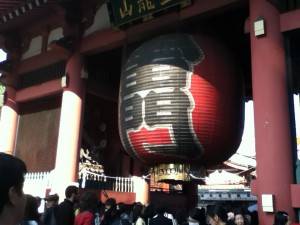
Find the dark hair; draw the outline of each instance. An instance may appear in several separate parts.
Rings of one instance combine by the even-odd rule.
[[[38,206],[38,202],[36,198],[33,196],[28,194],[26,195],[27,197],[26,205],[25,209],[24,220],[27,221],[33,220],[38,222],[39,220]]]
[[[22,193],[23,186],[24,180],[24,176],[27,172],[27,169],[25,163],[20,159],[11,155],[4,153],[0,153],[0,207],[0,213],[2,213],[4,206],[8,204],[11,204],[9,198],[8,194],[9,190],[11,187],[15,187],[17,193],[21,195]]]
[[[287,212],[283,211],[278,211],[275,213],[274,220],[274,225],[285,225],[288,221],[288,216],[289,216]]]
[[[65,191],[65,194],[66,198],[70,198],[74,192],[75,195],[76,194],[78,193],[78,187],[75,186],[75,185],[71,185],[67,187]]]
[[[125,203],[123,202],[119,202],[118,204],[118,208],[121,214],[126,213],[127,213],[127,207]]]
[[[142,213],[144,206],[140,203],[139,203],[135,205],[132,212],[132,222],[135,223],[139,217],[142,217]]]
[[[59,201],[59,197],[58,194],[51,194],[53,195],[49,195],[49,196],[45,198],[45,201],[49,201],[58,202]]]
[[[206,213],[209,217],[214,218],[214,216],[218,216],[223,222],[227,222],[228,218],[227,213],[225,209],[222,205],[218,205],[219,204],[215,205],[210,205],[207,209],[207,213]]]
[[[116,207],[116,199],[114,198],[109,198],[105,201],[105,205],[107,206]]]
[[[115,198],[108,198],[105,202],[105,206],[110,206],[109,209],[107,209],[104,213],[104,218],[101,224],[106,225],[108,225],[112,223],[112,222],[118,215],[117,209],[116,200]]]
[[[98,197],[96,193],[92,191],[87,191],[81,196],[80,201],[80,211],[84,211],[87,210],[93,212],[94,212],[97,206],[98,201]]]
[[[144,218],[147,219],[146,221],[149,221],[147,220],[151,218],[152,218],[156,215],[155,210],[155,205],[152,203],[151,203],[145,207],[144,214]]]
[[[165,213],[167,208],[165,204],[166,203],[157,203],[155,207],[155,210],[157,214],[164,214]]]
[[[245,210],[241,208],[236,208],[233,210],[234,216],[234,220],[235,220],[236,215],[241,215],[243,217],[244,223],[244,224],[248,224],[248,220],[246,216]]]
[[[189,217],[190,217],[195,220],[199,222],[199,224],[202,220],[203,215],[205,219],[205,216],[199,208],[192,208],[189,212]]]

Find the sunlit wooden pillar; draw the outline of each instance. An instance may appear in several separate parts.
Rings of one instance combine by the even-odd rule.
[[[150,191],[148,182],[144,179],[140,177],[134,176],[132,177],[134,189],[133,192],[136,193],[136,202],[140,202],[146,205],[149,204],[149,191]]]
[[[16,91],[11,87],[6,87],[6,91],[4,99],[4,103],[1,110],[0,131],[0,152],[5,152],[9,154],[14,154],[14,150],[16,134],[18,117],[18,105],[15,101],[15,97]]]
[[[273,224],[274,218],[274,212],[266,212],[262,207],[262,196],[266,194],[273,196],[274,206],[274,211],[283,210],[288,212],[293,222],[295,222],[295,214],[291,202],[291,196],[290,185],[293,181],[292,142],[290,124],[290,119],[288,95],[288,84],[284,43],[283,36],[280,30],[280,12],[270,1],[262,0],[250,0],[250,23],[252,74],[254,112],[255,132],[257,171],[257,180],[255,181],[256,193],[258,198],[259,224]],[[255,35],[255,30],[254,23],[258,20],[264,20],[265,35]]]
[[[136,194],[136,201],[142,202],[143,204],[148,203],[149,203],[150,186],[149,184],[146,180],[142,178],[144,176],[149,174],[143,174],[142,171],[143,165],[140,161],[136,160],[133,160],[133,172],[134,180],[133,178],[134,184],[134,191]]]
[[[78,181],[78,165],[80,137],[81,121],[84,95],[85,93],[85,80],[81,78],[83,63],[83,57],[79,52],[75,52],[67,62],[66,71],[69,78],[62,96],[62,102],[60,122],[58,140],[55,169],[55,178],[53,191],[60,193],[60,199],[63,201],[65,188],[71,184]]]

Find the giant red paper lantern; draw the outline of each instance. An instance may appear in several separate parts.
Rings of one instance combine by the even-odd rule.
[[[241,75],[237,65],[230,53],[225,47],[213,39],[199,35],[173,34],[157,37],[143,44],[132,53],[125,62],[122,70],[120,87],[119,112],[119,124],[121,140],[128,154],[152,166],[160,164],[171,164],[178,163],[209,167],[221,163],[235,153],[240,143],[243,131],[244,119],[244,92]]]

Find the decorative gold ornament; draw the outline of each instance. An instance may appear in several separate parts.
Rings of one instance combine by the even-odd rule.
[[[102,165],[101,165],[90,157],[89,155],[89,151],[85,152],[84,149],[81,149],[80,153],[79,172],[79,178],[81,178],[84,174],[85,170],[86,171],[99,175],[103,175],[104,177],[104,169]],[[94,176],[87,176],[87,180],[96,179],[96,177]]]
[[[154,182],[161,182],[180,181],[190,181],[189,170],[190,172],[190,165],[188,164],[160,164],[156,166],[155,165],[153,174],[154,176]]]

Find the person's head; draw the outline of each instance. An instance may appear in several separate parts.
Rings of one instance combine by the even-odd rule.
[[[233,212],[228,212],[227,215],[228,216],[228,220],[234,220],[235,218],[235,216]]]
[[[58,194],[53,194],[51,195],[50,195],[47,197],[45,199],[47,207],[47,208],[50,207],[57,205],[59,201],[59,197]]]
[[[224,207],[221,205],[209,205],[211,206],[207,208],[207,212],[206,214],[208,218],[208,223],[211,225],[218,225],[226,223],[227,221],[228,216],[226,211]]]
[[[80,211],[89,211],[94,212],[95,208],[96,209],[98,201],[98,197],[96,193],[91,191],[88,191],[84,193],[83,194],[80,198]]]
[[[144,213],[144,217],[147,218],[152,218],[154,217],[156,213],[155,209],[155,205],[150,203],[151,204],[148,204],[145,208]]]
[[[248,220],[246,216],[245,211],[243,208],[235,208],[233,211],[234,217],[233,219],[235,224],[238,225],[244,225],[248,224],[249,221]]]
[[[161,215],[165,213],[167,208],[166,207],[165,203],[157,203],[155,207],[155,210],[157,214]]]
[[[274,225],[287,225],[291,224],[290,217],[289,219],[289,214],[287,212],[283,211],[278,211],[275,213],[274,220]]]
[[[234,212],[234,221],[236,225],[246,225],[247,223],[247,219],[245,215],[245,214],[242,209],[235,209]]]
[[[105,210],[112,209],[116,209],[116,204],[117,206],[116,202],[116,199],[114,198],[108,198],[105,202]]]
[[[26,201],[26,197],[24,193],[23,194],[23,189],[24,177],[27,171],[25,163],[20,159],[8,154],[4,153],[0,153],[0,213],[0,217],[4,217],[8,215],[12,217],[15,223],[20,222],[23,218],[25,207]]]
[[[198,208],[193,208],[189,211],[189,215],[188,220],[189,224],[200,224],[200,223],[202,220],[202,218],[200,218],[204,216],[205,218],[205,215],[202,215],[202,213],[200,209]]]
[[[142,216],[144,212],[144,205],[140,203],[137,203],[134,207],[132,213],[132,222],[134,222],[135,223],[138,218],[141,217],[142,217]]]
[[[78,187],[74,185],[71,185],[67,187],[65,191],[65,195],[67,199],[68,199],[72,202],[74,202],[78,199],[79,189]]]
[[[25,210],[24,219],[26,221],[32,220],[39,221],[38,206],[38,202],[36,198],[34,196],[30,195],[26,195],[27,198]]]
[[[186,210],[185,209],[181,209],[176,212],[176,217],[175,215],[176,220],[179,225],[182,224],[183,224],[187,221],[188,217],[188,214]]]
[[[42,202],[42,198],[38,196],[34,197],[36,198],[38,205],[38,207],[40,207]]]
[[[127,207],[125,203],[123,202],[121,202],[117,204],[117,210],[119,210],[121,214],[127,213]]]
[[[234,221],[236,225],[245,225],[246,224],[246,220],[244,215],[240,214],[236,214],[235,216],[234,214]]]

